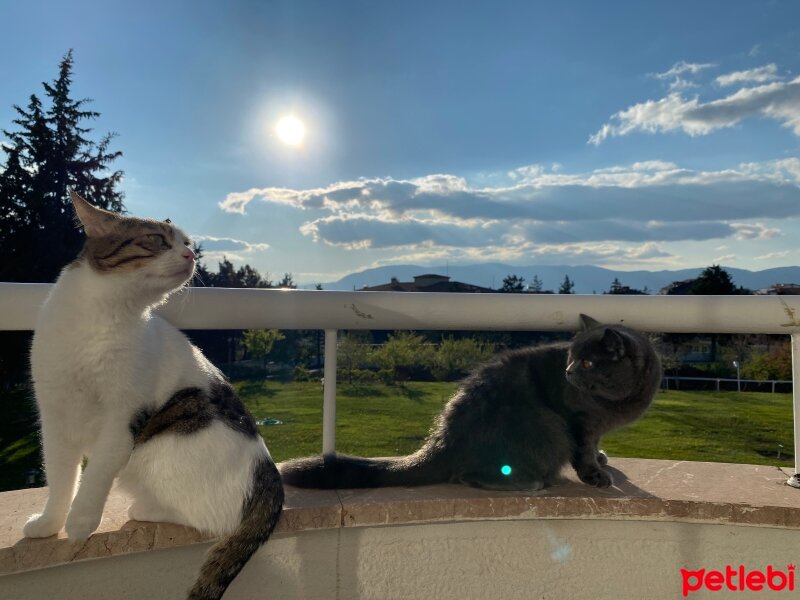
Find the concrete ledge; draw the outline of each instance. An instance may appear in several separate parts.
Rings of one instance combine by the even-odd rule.
[[[602,491],[579,483],[572,472],[565,472],[565,482],[536,493],[491,492],[457,485],[330,491],[288,488],[284,513],[275,536],[304,531],[394,525],[492,520],[574,519],[674,521],[800,529],[800,491],[785,485],[790,471],[767,466],[612,458],[610,464],[617,485]],[[112,492],[98,531],[83,544],[71,544],[62,533],[50,538],[35,540],[22,538],[22,527],[29,515],[42,510],[48,490],[44,488],[0,493],[0,575],[62,565],[71,562],[201,544],[210,540],[191,529],[171,524],[127,521],[127,498]]]

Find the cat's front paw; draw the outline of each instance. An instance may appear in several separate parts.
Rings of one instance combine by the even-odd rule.
[[[67,519],[65,529],[69,540],[73,542],[81,542],[86,540],[98,527],[101,519],[102,514],[90,515],[77,514],[72,510]]]
[[[23,533],[25,537],[32,538],[40,538],[49,537],[57,534],[61,529],[63,525],[63,521],[44,514],[33,514],[23,528]]]
[[[597,468],[599,469],[593,469],[589,471],[580,472],[579,475],[580,479],[585,483],[593,486],[603,488],[612,486],[614,482],[612,476],[607,470]]]

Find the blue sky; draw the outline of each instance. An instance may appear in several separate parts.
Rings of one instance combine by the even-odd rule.
[[[171,219],[203,242],[210,265],[222,254],[279,278],[288,270],[301,282],[329,281],[362,268],[395,263],[450,264],[499,261],[515,264],[591,264],[621,269],[705,267],[713,262],[753,269],[800,264],[800,57],[800,4],[788,0],[720,2],[471,2],[290,1],[66,2],[34,0],[0,4],[0,127],[11,128],[12,108],[56,76],[59,59],[72,47],[75,59],[74,96],[94,98],[97,134],[116,131],[128,211],[137,215]],[[300,147],[283,144],[274,133],[277,121],[289,113],[304,121],[307,133]]]

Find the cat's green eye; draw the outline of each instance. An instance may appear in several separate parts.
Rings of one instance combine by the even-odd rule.
[[[581,362],[581,366],[585,369],[589,369],[593,367],[593,363],[592,361],[587,359],[583,359]]]

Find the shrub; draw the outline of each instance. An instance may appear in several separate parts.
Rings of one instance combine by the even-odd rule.
[[[772,379],[787,380],[792,379],[791,347],[788,341],[767,352],[753,352],[750,357],[746,360],[742,366],[742,376],[747,379],[768,380]]]
[[[410,378],[414,371],[431,367],[433,356],[433,347],[427,343],[423,337],[407,332],[399,332],[390,336],[386,343],[372,352],[371,359],[380,369],[379,375],[383,381],[394,382]]]
[[[487,360],[492,356],[494,349],[492,345],[483,343],[471,338],[458,339],[449,338],[442,340],[434,356],[432,374],[438,381],[463,377],[479,364]]]

